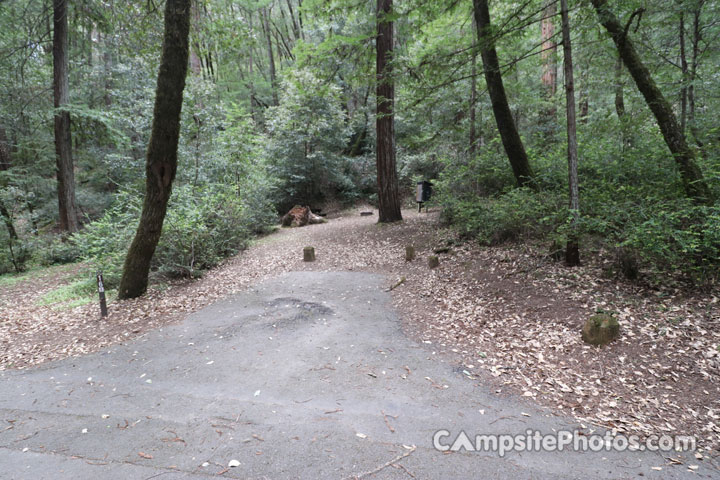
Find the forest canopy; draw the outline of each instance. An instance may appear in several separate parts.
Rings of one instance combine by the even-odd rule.
[[[720,107],[720,4],[713,0],[585,0],[568,2],[567,43],[563,45],[561,2],[553,0],[496,1],[474,0],[367,2],[343,0],[195,0],[191,6],[188,73],[184,91],[174,186],[152,268],[156,275],[197,276],[278,223],[278,216],[297,204],[330,211],[360,202],[378,205],[377,144],[382,121],[390,134],[400,202],[412,208],[416,181],[432,180],[442,219],[467,239],[489,245],[524,240],[541,242],[552,256],[577,241],[583,257],[613,251],[616,272],[634,280],[642,272],[656,278],[674,277],[698,286],[716,283],[720,269],[720,133],[716,113]],[[163,38],[163,2],[3,0],[0,9],[0,273],[19,272],[34,266],[82,261],[87,267],[79,289],[91,289],[95,271],[102,270],[111,289],[119,282],[123,261],[138,223],[145,193],[145,166]],[[568,179],[567,98],[575,99],[579,203],[571,209]],[[378,72],[378,28],[393,26],[383,77]],[[392,102],[377,93],[392,82]],[[572,70],[568,70],[566,48],[572,44]],[[568,72],[573,72],[573,91],[567,97]]]

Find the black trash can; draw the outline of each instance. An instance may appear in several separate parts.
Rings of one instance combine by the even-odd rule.
[[[432,183],[428,181],[421,181],[417,183],[416,194],[416,200],[418,204],[418,212],[420,212],[422,207],[424,203],[430,200],[432,193]]]

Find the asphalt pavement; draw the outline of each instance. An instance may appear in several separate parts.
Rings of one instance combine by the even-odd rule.
[[[0,479],[194,479],[217,478],[270,479],[400,479],[513,478],[524,479],[719,478],[718,470],[708,463],[695,461],[692,453],[682,454],[685,465],[668,465],[681,454],[632,451],[575,451],[571,446],[558,451],[471,451],[478,435],[515,435],[514,444],[538,431],[551,437],[580,428],[578,422],[533,405],[530,400],[501,392],[453,358],[435,352],[433,343],[417,343],[405,336],[386,290],[392,281],[379,275],[347,272],[294,272],[274,279],[192,314],[180,323],[92,355],[67,359],[30,369],[0,372]],[[459,439],[460,451],[441,451]]]

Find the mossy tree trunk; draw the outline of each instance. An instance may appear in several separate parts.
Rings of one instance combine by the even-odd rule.
[[[689,148],[684,135],[670,104],[655,83],[649,71],[640,58],[628,33],[630,24],[623,26],[607,4],[607,0],[591,0],[601,23],[610,34],[622,60],[655,117],[665,141],[679,168],[685,192],[687,196],[700,203],[712,203],[713,199],[711,193],[695,160],[694,152]]]
[[[376,123],[376,131],[377,143],[376,154],[379,213],[379,223],[393,222],[402,220],[397,178],[394,124],[394,81],[392,69],[393,41],[393,21],[388,18],[393,12],[393,0],[377,0],[377,7],[376,75],[377,79],[376,92],[377,100]]]
[[[159,240],[177,167],[177,151],[180,127],[180,118],[188,61],[188,42],[191,0],[167,0],[165,10],[165,27],[161,62],[158,76],[152,128],[146,160],[146,190],[140,222],[134,238],[126,257],[118,294],[120,298],[133,298],[141,295],[146,291],[151,260]]]
[[[498,130],[516,180],[520,187],[531,185],[533,175],[524,146],[515,124],[509,105],[504,87],[497,54],[495,47],[495,40],[496,32],[491,24],[488,4],[488,0],[473,0],[474,16],[478,30],[478,37],[486,82]]]

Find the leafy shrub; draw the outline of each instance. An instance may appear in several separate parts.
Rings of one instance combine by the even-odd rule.
[[[265,231],[276,219],[268,194],[267,187],[258,179],[254,182],[248,177],[244,198],[239,197],[235,186],[226,184],[213,184],[195,188],[189,185],[180,185],[174,189],[163,226],[163,232],[153,258],[152,267],[154,271],[173,276],[195,276],[216,265],[223,259],[245,247],[253,234]],[[141,202],[139,197],[128,192],[119,193],[116,203],[101,217],[70,238],[74,255],[88,263],[88,279],[97,271],[102,271],[107,288],[116,287],[120,281],[124,259],[138,223],[141,210]]]
[[[672,203],[660,204],[644,218],[628,227],[622,246],[634,249],[643,260],[654,268],[664,271],[676,270],[683,273],[695,281],[705,283],[717,280],[720,269],[720,206],[703,206],[693,205],[685,200]]]
[[[253,231],[243,203],[238,200],[235,193],[219,185],[198,189],[193,191],[192,187],[184,185],[176,189],[164,224],[163,231],[153,262],[158,270],[174,276],[193,276],[200,272],[218,264],[222,259],[245,247]]]
[[[473,197],[453,202],[445,202],[443,213],[444,220],[455,225],[464,236],[475,238],[483,244],[493,245],[550,232],[567,219],[567,208],[562,205],[563,199],[549,192],[537,193],[527,189],[514,189],[496,198],[485,198]]]
[[[76,257],[88,263],[88,267],[87,278],[93,278],[96,272],[101,271],[107,288],[113,288],[119,284],[125,255],[136,229],[141,208],[141,202],[138,196],[126,191],[117,194],[115,203],[98,219],[88,224],[79,232],[71,236],[69,242],[73,245]]]
[[[34,262],[40,265],[45,266],[70,263],[77,261],[80,257],[79,253],[75,245],[71,242],[69,242],[59,234],[52,234],[35,237],[29,240],[30,248],[33,252],[32,255]]]

